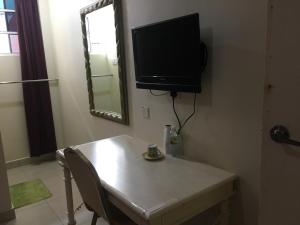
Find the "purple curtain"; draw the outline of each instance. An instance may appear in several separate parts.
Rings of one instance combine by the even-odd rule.
[[[28,132],[31,156],[39,156],[48,153],[55,152],[57,148],[55,134],[51,102],[49,86],[48,82],[37,83],[23,83],[23,91]],[[37,0],[15,0],[19,38],[22,75],[22,80],[29,80],[46,79],[48,78],[46,64],[43,42],[42,33]]]

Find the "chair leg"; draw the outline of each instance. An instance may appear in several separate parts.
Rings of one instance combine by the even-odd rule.
[[[95,213],[94,213],[91,225],[96,225],[98,217],[99,216]]]

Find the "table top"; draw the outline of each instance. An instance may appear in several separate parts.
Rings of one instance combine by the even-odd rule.
[[[142,155],[147,149],[148,143],[133,137],[123,135],[76,146],[91,162],[97,171],[104,188],[120,199],[127,205],[135,210],[146,219],[158,211],[163,210],[175,204],[180,204],[197,197],[213,189],[233,181],[237,178],[234,174],[202,163],[194,162],[168,156],[164,160],[160,161],[152,162],[144,160]],[[56,152],[59,157],[63,157],[63,149]]]

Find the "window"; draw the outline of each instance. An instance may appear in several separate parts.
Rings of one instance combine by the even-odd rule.
[[[86,16],[86,26],[88,46],[89,52],[92,54],[107,54],[112,55],[116,50],[116,42],[115,25],[114,10],[112,5],[109,5],[98,10],[94,11]]]
[[[17,29],[17,25],[15,9],[15,4],[14,0],[0,0],[0,54],[18,54],[19,52],[19,46]]]

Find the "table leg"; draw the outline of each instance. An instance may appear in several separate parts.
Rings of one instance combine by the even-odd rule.
[[[223,225],[228,225],[229,223],[230,212],[230,208],[229,205],[230,201],[229,199],[224,201],[220,204],[220,223],[218,224]]]
[[[70,170],[66,167],[64,165],[64,175],[65,189],[66,193],[67,209],[68,221],[68,225],[76,225],[76,223],[74,215],[73,197],[72,190],[72,183]]]

